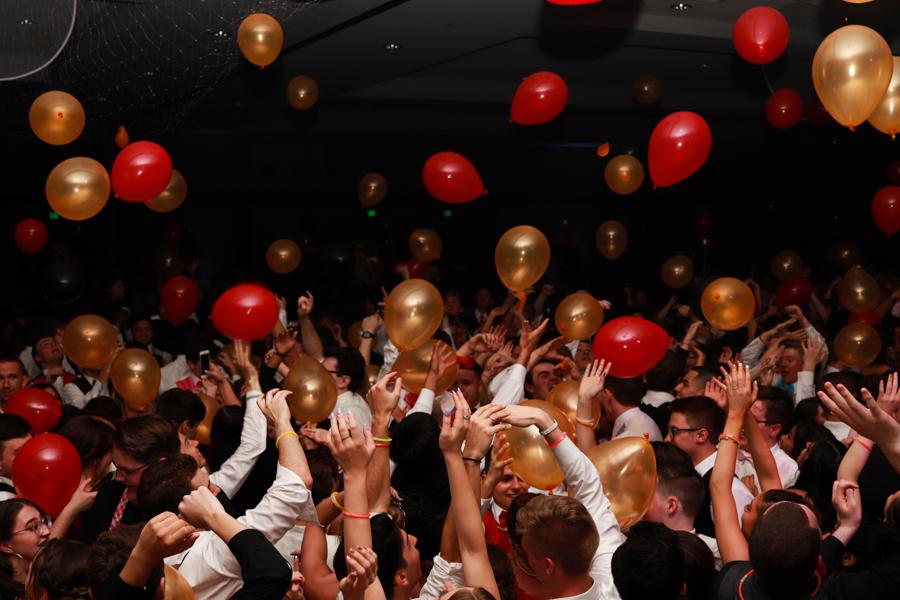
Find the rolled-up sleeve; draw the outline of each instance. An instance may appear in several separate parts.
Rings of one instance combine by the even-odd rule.
[[[229,498],[233,498],[235,494],[245,482],[258,458],[265,451],[267,434],[266,427],[266,421],[256,401],[261,394],[257,392],[251,392],[246,395],[245,409],[240,444],[233,454],[222,465],[218,471],[210,475],[210,481],[219,487]]]
[[[505,379],[492,400],[492,404],[519,404],[524,397],[524,383],[526,374],[526,370],[524,366],[519,364],[515,364],[507,368],[500,376],[505,375]]]
[[[447,561],[439,554],[434,557],[434,563],[427,579],[418,596],[419,600],[435,600],[441,597],[445,592],[445,583],[449,581],[459,587],[465,587],[466,584],[464,579],[462,563],[451,563]]]

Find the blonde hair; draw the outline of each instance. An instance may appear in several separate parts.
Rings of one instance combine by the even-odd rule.
[[[518,511],[516,519],[516,533],[520,536],[528,535],[529,545],[539,557],[547,557],[553,560],[563,572],[569,575],[579,575],[587,572],[599,543],[599,536],[594,521],[584,506],[576,500],[565,496],[539,496],[534,498]]]

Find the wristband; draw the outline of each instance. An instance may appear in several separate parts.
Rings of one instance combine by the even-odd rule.
[[[870,454],[873,450],[873,446],[874,445],[869,442],[865,442],[860,438],[856,438],[855,441],[857,443],[867,450]]]
[[[548,446],[551,450],[556,448],[558,446],[566,439],[567,439],[567,434],[564,432],[562,436],[556,441],[550,444],[548,444]]]
[[[592,420],[585,420],[580,418],[576,416],[576,423],[590,428],[593,429],[596,425],[596,421]]]
[[[480,458],[471,457],[464,456],[462,457],[464,461],[469,461],[480,465],[482,460],[484,459]]]
[[[377,448],[383,448],[388,447],[390,446],[390,442],[377,442],[373,445]]]
[[[348,518],[361,519],[370,520],[371,516],[370,514],[363,514],[351,513],[345,510],[342,510],[342,515]]]
[[[299,440],[299,435],[295,432],[291,430],[287,431],[286,431],[281,434],[276,438],[275,445],[276,449],[278,449],[280,440],[285,436],[288,436],[293,435],[293,436],[298,438]]]
[[[736,438],[728,434],[722,433],[719,437],[719,442],[726,441],[733,442],[736,446],[740,447],[740,441]]]
[[[554,421],[551,426],[544,430],[541,430],[540,433],[541,436],[545,437],[550,434],[558,428],[559,426],[558,422],[554,420]]]
[[[372,438],[374,442],[388,443],[392,442],[392,438],[390,437],[384,438],[376,437],[372,436],[374,437]]]
[[[332,492],[330,496],[332,502],[339,510],[343,511],[344,509],[344,505],[337,499],[338,492]]]

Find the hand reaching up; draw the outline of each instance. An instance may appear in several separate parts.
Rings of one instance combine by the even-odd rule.
[[[604,389],[605,381],[611,367],[611,363],[604,360],[595,360],[587,368],[579,384],[579,400],[593,401]]]
[[[444,412],[439,441],[440,448],[445,455],[460,454],[461,446],[466,437],[471,417],[469,405],[462,393],[455,390],[452,394],[454,408]]]
[[[398,404],[402,389],[402,380],[396,372],[391,372],[380,379],[367,393],[366,399],[374,415],[390,416]]]
[[[471,417],[465,445],[466,455],[472,458],[482,459],[488,452],[495,434],[508,429],[512,426],[502,421],[508,413],[508,408],[504,405],[489,404],[479,408]]]
[[[758,391],[758,384],[751,379],[749,367],[739,362],[731,364],[731,372],[721,369],[725,377],[726,397],[729,413],[743,416],[756,399]]]

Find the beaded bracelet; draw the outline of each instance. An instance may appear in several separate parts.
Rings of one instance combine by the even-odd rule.
[[[299,440],[299,435],[295,432],[291,430],[287,431],[286,431],[281,434],[276,438],[275,445],[276,449],[280,448],[279,447],[279,443],[283,437],[287,435],[288,436],[293,435],[293,436],[298,438]]]
[[[338,492],[332,492],[330,497],[332,502],[338,509],[343,511],[344,510],[344,506],[338,499]]]
[[[723,433],[719,435],[719,442],[725,441],[729,441],[732,442],[739,447],[740,447],[740,441],[734,437],[730,435]]]
[[[343,516],[348,518],[361,519],[370,520],[371,516],[370,514],[363,514],[351,513],[343,509],[342,511]]]

